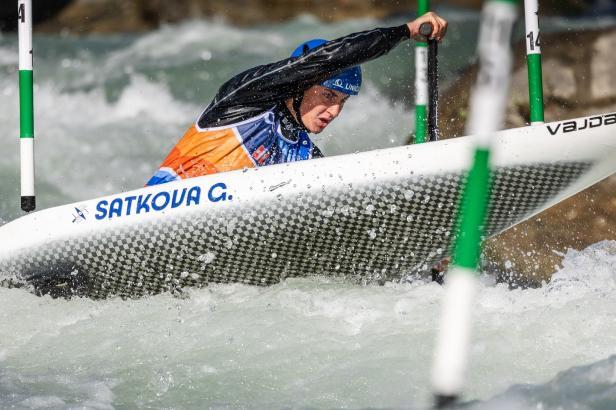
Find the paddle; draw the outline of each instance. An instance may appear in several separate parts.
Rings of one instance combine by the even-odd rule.
[[[425,37],[428,44],[428,62],[427,66],[428,92],[428,129],[429,141],[437,141],[440,137],[440,132],[438,128],[438,60],[437,56],[438,52],[437,40],[430,39],[433,29],[432,23],[423,23],[420,27],[420,34]],[[431,280],[443,285],[445,271],[449,261],[446,259],[431,268]]]
[[[427,38],[426,39],[428,44],[428,96],[429,100],[428,113],[428,129],[429,141],[436,141],[440,139],[440,132],[438,128],[438,44],[437,40],[429,38],[433,31],[433,27],[431,23],[423,23],[420,27],[420,34]]]

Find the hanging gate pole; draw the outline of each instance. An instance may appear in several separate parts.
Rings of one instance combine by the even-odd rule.
[[[33,62],[32,39],[32,0],[18,0],[18,7],[19,64],[20,115],[20,150],[21,172],[21,209],[28,212],[35,210],[34,171],[34,150],[33,97]]]
[[[427,42],[415,42],[415,96],[416,100],[415,109],[415,143],[424,143],[427,139],[427,116],[428,94],[428,84],[427,75],[428,67]],[[430,10],[429,0],[418,0],[417,17],[421,16]]]
[[[531,125],[544,124],[544,109],[542,79],[542,69],[541,56],[540,37],[538,17],[539,9],[538,0],[524,0],[525,10],[526,41],[529,94],[530,116]]]
[[[446,277],[442,311],[432,371],[432,382],[436,408],[444,408],[456,402],[462,391],[471,337],[473,303],[477,288],[479,260],[489,202],[490,186],[490,142],[492,134],[502,126],[507,101],[512,59],[510,44],[511,35],[516,16],[516,0],[491,0],[485,4],[482,17],[479,41],[479,51],[480,67],[477,81],[472,94],[467,132],[476,136],[475,147],[472,164],[461,198],[452,268]]]

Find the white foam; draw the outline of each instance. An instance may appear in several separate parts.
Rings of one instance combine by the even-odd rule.
[[[198,112],[199,108],[192,105],[180,102],[172,96],[167,86],[150,82],[144,76],[135,75],[131,77],[131,84],[123,91],[119,100],[113,105],[111,118],[106,118],[107,121],[116,121],[119,119],[129,119],[131,118],[167,124],[180,124],[188,126],[192,120],[196,119],[195,112]]]
[[[24,408],[35,409],[42,409],[56,407],[61,407],[66,404],[63,400],[57,397],[51,396],[33,396],[25,399],[18,403],[17,405]]]
[[[137,61],[166,61],[169,66],[177,65],[196,60],[207,51],[209,57],[205,61],[219,58],[223,55],[227,55],[230,50],[245,52],[252,54],[269,55],[273,49],[277,49],[286,44],[284,36],[274,31],[266,32],[248,29],[241,29],[225,24],[220,21],[192,21],[173,26],[165,26],[158,30],[149,33],[139,38],[127,48],[112,53],[107,60],[106,67],[109,72],[132,65]]]
[[[18,56],[18,51],[16,47],[0,47],[0,66],[4,65],[9,66],[17,66],[19,57]]]
[[[199,107],[179,101],[172,96],[167,85],[150,81],[141,75],[133,75],[128,86],[124,88],[116,102],[109,101],[104,89],[96,88],[89,91],[66,91],[49,82],[34,86],[36,99],[35,111],[37,130],[41,135],[51,130],[63,131],[66,135],[62,138],[83,140],[84,134],[75,132],[80,129],[88,133],[102,126],[113,124],[127,120],[135,120],[137,125],[141,126],[145,123],[172,124],[182,124],[190,122],[198,115]],[[19,104],[11,104],[0,115],[1,122],[15,123],[19,113]],[[11,83],[3,85],[4,94],[11,98],[18,96],[17,86]],[[0,138],[7,135],[3,133]]]
[[[117,101],[109,101],[104,90],[100,88],[78,92],[67,92],[50,83],[43,83],[35,88],[36,139],[35,143],[37,168],[46,171],[37,176],[76,200],[142,186],[174,144],[200,113],[201,107],[177,100],[165,84],[151,82],[141,75],[133,75]],[[18,104],[13,104],[0,112],[0,122],[18,128]],[[18,149],[8,150],[2,160],[11,168],[18,162]],[[1,133],[0,142],[6,146],[17,142],[15,134]],[[16,96],[16,86],[4,85]]]
[[[67,301],[38,298],[21,290],[0,289],[0,311],[8,320],[0,321],[4,367],[27,368],[38,374],[65,374],[66,361],[91,370],[74,378],[29,380],[23,394],[36,396],[41,384],[54,379],[51,395],[70,404],[79,392],[87,392],[88,400],[104,403],[119,402],[136,404],[139,396],[130,392],[150,388],[153,406],[162,406],[168,396],[179,406],[197,398],[206,387],[211,394],[202,403],[230,403],[260,407],[404,407],[427,404],[430,396],[428,378],[442,288],[435,283],[389,284],[382,286],[358,286],[339,279],[316,278],[290,279],[278,285],[264,288],[233,284],[190,290],[182,300],[166,294],[138,300]],[[544,384],[562,370],[608,358],[616,344],[616,324],[612,318],[616,305],[616,241],[604,241],[582,251],[567,251],[563,268],[556,272],[552,283],[538,289],[510,289],[482,279],[476,311],[472,354],[464,398],[485,399],[520,383]],[[6,391],[18,375],[0,378],[0,391]],[[577,381],[591,388],[596,381],[585,376]]]

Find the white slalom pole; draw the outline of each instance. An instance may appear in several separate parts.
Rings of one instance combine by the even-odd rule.
[[[415,49],[415,83],[416,101],[415,110],[416,114],[415,137],[415,143],[424,143],[427,139],[427,117],[428,95],[427,66],[428,53],[427,44],[418,42]]]
[[[20,147],[21,169],[21,208],[28,212],[35,209],[34,170],[34,145],[33,102],[33,58],[32,35],[32,0],[18,0],[18,26],[19,48],[19,78],[20,100]]]
[[[415,105],[415,143],[424,143],[427,139],[427,118],[428,96],[428,42],[415,42],[415,94],[416,98]],[[418,0],[417,5],[417,18],[427,13],[430,8],[430,0]]]
[[[512,59],[510,44],[513,25],[516,19],[516,0],[492,0],[485,4],[482,17],[478,49],[480,66],[477,82],[472,93],[467,133],[477,136],[472,165],[462,197],[458,219],[458,227],[452,267],[445,280],[445,292],[432,372],[432,382],[436,408],[444,408],[456,402],[462,392],[471,340],[473,302],[476,294],[480,251],[489,202],[490,184],[490,140],[494,132],[502,127],[509,88]]]
[[[525,10],[526,43],[527,55],[528,84],[529,86],[529,100],[531,125],[538,125],[544,123],[544,108],[542,78],[542,69],[540,39],[539,24],[538,18],[539,10],[538,0],[524,0]]]

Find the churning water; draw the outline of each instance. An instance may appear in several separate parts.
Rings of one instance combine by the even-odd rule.
[[[138,300],[54,300],[47,297],[39,298],[24,291],[0,288],[0,406],[24,408],[245,408],[421,408],[429,404],[429,373],[442,288],[434,283],[393,284],[363,287],[317,277],[286,282],[265,288],[237,285],[216,285],[190,292],[182,300],[165,294]],[[473,406],[479,409],[613,409],[616,405],[616,242],[601,242],[581,252],[570,251],[550,284],[538,289],[511,290],[484,277],[476,303],[475,330],[465,399],[482,399]]]
[[[0,408],[296,408],[425,407],[430,403],[429,372],[442,290],[438,284],[423,282],[363,287],[316,276],[264,288],[235,285],[217,285],[188,292],[183,299],[164,294],[139,300],[56,300],[36,297],[21,289],[0,289]],[[356,20],[327,26],[308,16],[290,23],[242,30],[221,22],[195,21],[136,36],[39,36],[35,41],[37,188],[39,206],[46,207],[141,187],[226,78],[249,67],[285,57],[297,43],[312,37],[330,38],[379,25],[403,24],[403,19],[386,21]],[[477,303],[475,334],[465,398],[470,408],[489,409],[616,408],[616,242],[602,242],[580,252],[570,251],[551,282],[538,289],[509,289],[484,275]],[[367,85],[361,96],[348,102],[344,113],[317,142],[329,155],[403,144],[412,130],[412,48],[404,44],[385,58],[365,65]],[[15,36],[2,35],[0,45],[0,224],[19,216],[17,46]],[[477,33],[478,15],[450,12],[450,36],[441,48],[441,77],[445,85],[472,59]],[[550,20],[554,30],[572,25],[564,20]]]

